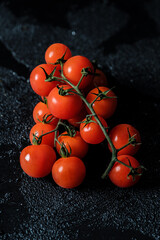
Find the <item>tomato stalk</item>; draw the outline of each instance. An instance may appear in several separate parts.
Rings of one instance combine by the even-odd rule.
[[[73,84],[64,76],[63,71],[63,65],[64,65],[63,61],[60,61],[61,69],[61,80],[66,83],[70,85],[76,92],[74,92],[80,96],[82,100],[89,109],[91,113],[91,116],[92,114],[99,125],[104,134],[106,139],[110,146],[112,151],[112,157],[110,162],[104,173],[101,175],[102,179],[106,178],[114,164],[116,163],[114,162],[118,162],[127,167],[131,169],[132,172],[135,172],[132,170],[134,170],[132,166],[130,165],[128,165],[117,159],[117,153],[124,148],[131,144],[135,143],[134,135],[130,138],[128,143],[119,149],[117,150],[113,144],[106,130],[106,129],[101,122],[98,117],[92,106],[95,101],[99,98],[103,97],[104,93],[105,94],[107,93],[99,92],[99,93],[95,99],[90,103],[88,102],[79,89],[80,84],[85,76],[90,73],[87,68],[82,69],[81,73],[82,75],[77,85],[76,86]]]

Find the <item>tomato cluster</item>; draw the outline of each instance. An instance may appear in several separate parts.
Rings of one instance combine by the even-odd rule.
[[[112,152],[114,161],[111,168],[108,173],[110,180],[116,185],[120,187],[128,187],[133,185],[139,180],[142,170],[140,163],[132,156],[138,151],[141,141],[139,133],[134,127],[128,124],[122,124],[115,126],[108,134],[108,125],[106,121],[114,114],[117,106],[117,98],[114,92],[108,86],[107,79],[103,71],[97,68],[88,58],[78,55],[73,57],[69,48],[63,44],[59,43],[55,43],[48,47],[45,53],[45,59],[46,63],[40,64],[33,69],[30,75],[30,83],[32,88],[35,93],[42,97],[43,101],[38,103],[33,110],[33,118],[35,123],[30,132],[29,138],[32,145],[28,146],[22,150],[20,157],[20,164],[24,172],[30,176],[36,178],[43,177],[52,172],[53,181],[63,188],[73,188],[79,186],[84,180],[86,173],[86,168],[83,159],[86,155],[90,144],[99,144],[107,137],[108,143],[108,149]]]

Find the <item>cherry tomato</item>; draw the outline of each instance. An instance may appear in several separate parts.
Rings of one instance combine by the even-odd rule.
[[[47,117],[47,121],[51,120],[51,122],[48,123],[55,126],[56,124],[57,126],[58,120],[58,119],[52,115],[47,106],[48,105],[42,102],[38,102],[36,106],[34,107],[33,114],[33,118],[35,122],[35,123],[39,123],[39,119],[41,121],[43,121],[43,118],[46,114],[46,116],[49,115],[51,116]],[[52,120],[51,119],[52,117]]]
[[[33,139],[33,134],[37,136],[38,137],[43,134],[51,131],[55,129],[56,127],[56,126],[48,124],[40,123],[36,123],[32,128],[30,132],[30,141],[33,145],[34,143],[33,141],[34,137]],[[54,147],[54,139],[55,133],[53,132],[51,133],[46,135],[42,137],[42,141],[41,144],[45,144],[50,146],[53,147]]]
[[[75,93],[74,95],[74,89],[72,89],[73,92],[68,95],[64,95],[63,93],[59,91],[58,87],[55,87],[50,93],[48,97],[48,107],[51,113],[56,117],[62,119],[68,119],[72,118],[77,115],[80,111],[82,106],[82,101],[80,97]],[[68,85],[63,85],[59,87],[65,91],[72,88]]]
[[[56,68],[54,75],[56,77],[61,77],[60,72],[60,65],[46,64],[42,64],[40,65],[39,65],[35,68],[32,71],[30,75],[30,82],[31,86],[35,93],[36,93],[41,96],[48,96],[48,95],[53,88],[58,84],[62,84],[58,81],[47,82],[45,81],[46,77],[44,70],[41,68],[44,68],[48,75],[52,73],[51,72],[54,70],[55,66]]]
[[[111,140],[116,149],[119,149],[128,143],[129,139],[129,133],[131,137],[134,135],[136,136],[134,137],[137,143],[139,143],[141,142],[141,138],[139,132],[132,126],[128,124],[119,124],[112,129],[109,134]],[[137,145],[138,144],[131,145],[130,143],[130,145],[126,147],[118,152],[118,155],[133,155],[139,150],[140,146],[139,144]],[[111,151],[110,145],[108,145],[110,150]]]
[[[64,188],[74,188],[78,186],[82,183],[84,179],[86,174],[86,170],[85,166],[83,162],[80,158],[74,157],[68,157],[66,158],[61,158],[56,161],[53,166],[52,170],[52,174],[53,178],[57,185]]]
[[[61,43],[57,43],[50,45],[47,49],[45,53],[45,59],[46,63],[56,63],[58,59],[62,58],[62,57],[65,53],[64,60],[65,60],[69,59],[72,55],[70,49],[65,45]]]
[[[117,186],[123,188],[130,187],[137,183],[140,178],[140,176],[136,175],[134,181],[133,178],[130,174],[130,176],[127,175],[130,173],[130,169],[129,168],[125,166],[120,163],[116,162],[109,173],[109,175],[108,175],[111,181]],[[138,161],[133,157],[129,155],[120,155],[122,156],[118,156],[117,159],[128,165],[130,165],[130,162],[133,168],[138,168],[140,165]],[[141,171],[139,168],[138,173],[142,172]]]
[[[75,156],[77,157],[82,158],[87,154],[88,150],[88,145],[81,137],[79,131],[76,131],[75,135],[73,137],[65,134],[67,134],[67,132],[65,131],[58,137],[58,141],[62,144],[63,143],[66,147],[69,153],[71,147],[71,155],[69,156]],[[60,152],[61,146],[56,141],[56,148],[58,152],[59,154]],[[63,135],[64,134],[66,135]]]
[[[100,97],[94,102],[92,106],[95,111],[97,115],[99,115],[105,119],[106,119],[112,116],[116,109],[117,105],[117,100],[116,96],[113,91],[106,87],[99,87],[100,91],[105,92],[103,91],[108,91],[108,93],[104,95],[108,96],[108,98],[104,98],[101,100],[100,101]],[[94,94],[98,94],[98,90],[97,88],[93,88],[88,94],[86,98],[86,99],[89,103],[93,102],[93,101],[97,96]],[[87,108],[88,113],[90,113],[90,110]],[[112,97],[114,98],[111,98]]]
[[[54,150],[49,146],[47,145],[30,145],[32,146],[28,146],[23,149],[20,155],[20,163],[21,167],[26,174],[30,176],[35,178],[39,178],[44,177],[50,173],[52,169],[52,167],[56,159],[56,155]]]
[[[81,72],[83,68],[89,68],[89,70],[92,74],[94,72],[94,69],[92,63],[86,57],[78,55],[70,58],[64,63],[63,70],[64,75],[72,84],[77,85],[79,81],[81,78],[82,74]],[[89,85],[93,77],[93,75],[91,74],[88,74],[86,77],[85,75],[82,81],[79,86],[80,89],[83,89]]]
[[[85,91],[85,93],[87,93],[93,89],[97,87],[104,86],[108,87],[107,86],[108,84],[106,76],[103,72],[102,70],[98,69],[96,69],[95,73],[99,75],[95,75],[93,78],[93,79],[89,85],[84,89]]]
[[[88,143],[93,144],[98,144],[102,142],[105,138],[105,136],[101,129],[99,125],[96,121],[94,117],[91,117],[91,121],[92,120],[96,122],[91,122],[89,123],[85,126],[86,123],[84,122],[80,124],[80,132],[82,139]],[[107,128],[108,126],[106,122],[102,117],[98,116],[98,117],[101,122],[103,126]],[[83,120],[86,121],[86,119]]]
[[[68,122],[72,125],[76,127],[79,127],[80,126],[80,122],[86,117],[87,113],[86,109],[84,104],[82,104],[82,107],[80,111],[74,118],[68,119]]]

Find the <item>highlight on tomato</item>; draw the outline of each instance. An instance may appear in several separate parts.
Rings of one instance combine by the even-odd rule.
[[[53,165],[56,159],[56,154],[53,148],[47,145],[32,145],[25,147],[22,151],[20,155],[20,163],[21,167],[26,174],[32,177],[37,178],[45,177],[46,176],[51,172],[52,168]]]
[[[119,124],[112,128],[110,132],[109,131],[109,136],[112,142],[116,149],[119,149],[130,142],[131,144],[122,149],[123,150],[118,151],[118,155],[132,155],[136,154],[140,147],[141,141],[141,139],[139,131],[129,124]],[[110,145],[108,145],[110,151],[112,151]],[[131,142],[132,140],[132,144]]]
[[[70,58],[71,56],[72,58],[72,54],[69,48],[65,45],[61,43],[55,43],[51,45],[47,48],[47,49],[45,53],[45,59],[46,63],[56,63],[57,61],[58,60],[62,58],[63,56],[63,60],[66,60]]]
[[[41,96],[48,96],[48,95],[53,88],[58,84],[60,85],[62,83],[58,81],[45,81],[46,79],[50,80],[54,77],[61,77],[60,70],[61,69],[60,65],[46,64],[41,64],[39,65],[33,69],[30,75],[30,83],[32,88],[34,92]]]
[[[86,175],[86,168],[83,162],[80,158],[72,156],[73,157],[66,157],[58,159],[54,164],[52,168],[52,176],[56,184],[64,188],[74,188],[80,185],[83,181]]]
[[[92,117],[88,116],[90,117],[85,118],[80,125],[80,132],[82,139],[88,143],[93,144],[98,144],[105,140],[105,136],[102,130],[96,120],[95,117],[91,116]],[[106,121],[100,116],[98,116],[99,119],[102,125],[105,127],[105,128],[107,132],[108,125]]]
[[[48,97],[48,107],[51,113],[56,117],[60,119],[68,119],[73,118],[81,111],[82,103],[80,96],[75,93],[75,90],[68,85],[63,85],[59,86],[56,86],[50,93]]]
[[[83,89],[89,85],[93,78],[94,69],[92,64],[89,59],[83,56],[81,56],[77,55],[79,56],[74,56],[70,58],[64,63],[63,70],[64,75],[72,84],[77,85],[82,76],[82,70],[84,69],[88,74],[84,76],[82,81],[81,82],[79,86],[79,89]]]
[[[96,114],[104,118],[105,119],[110,118],[114,113],[116,109],[117,105],[117,98],[114,92],[110,89],[102,86],[102,87],[95,88],[90,91],[87,96],[86,99],[89,103],[91,103],[93,102],[92,106]],[[90,113],[90,111],[87,106],[86,108],[88,113]],[[98,99],[95,101],[96,97]]]
[[[134,185],[139,181],[142,171],[141,167],[139,163],[133,156],[127,155],[120,155],[122,156],[118,156],[117,159],[126,164],[131,166],[132,167],[136,169],[131,172],[131,169],[126,166],[125,166],[118,162],[115,163],[108,175],[110,179],[115,185],[119,187],[124,188],[130,187]]]

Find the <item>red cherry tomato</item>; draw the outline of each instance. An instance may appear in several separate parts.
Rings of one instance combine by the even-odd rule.
[[[61,158],[56,161],[53,166],[52,170],[52,174],[53,178],[57,185],[64,188],[74,188],[78,186],[82,183],[84,179],[86,174],[86,170],[85,166],[83,162],[80,158],[74,157],[68,157],[66,158]]]
[[[39,123],[39,121],[43,121],[43,118],[46,114],[46,116],[49,115],[51,116],[47,117],[47,121],[51,121],[50,120],[52,121],[48,123],[55,126],[56,124],[57,126],[58,120],[58,119],[52,115],[51,114],[51,113],[48,108],[46,104],[42,102],[40,102],[34,107],[33,114],[33,118],[35,122],[35,123]]]
[[[80,126],[80,122],[86,117],[87,113],[86,109],[84,104],[82,104],[82,107],[80,111],[74,118],[68,119],[68,122],[72,125],[76,127],[79,127]]]
[[[51,73],[54,69],[56,66],[56,70],[54,74],[55,77],[61,77],[60,72],[60,65],[46,64],[42,64],[33,69],[30,75],[30,82],[31,86],[35,93],[36,93],[41,96],[48,96],[48,95],[53,88],[58,84],[62,84],[58,81],[47,82],[45,81],[46,77],[44,70],[41,68],[44,68],[48,75],[51,74]]]
[[[55,129],[57,127],[49,124],[40,123],[36,123],[38,124],[35,124],[32,128],[30,132],[30,141],[33,145],[34,144],[33,139],[33,134],[37,136],[38,137],[43,134],[51,131]],[[51,133],[46,135],[42,137],[42,141],[41,144],[45,144],[50,146],[53,147],[54,147],[54,139],[55,133],[53,132]]]
[[[109,134],[111,140],[116,149],[119,149],[128,143],[129,139],[129,135],[130,133],[131,138],[134,134],[135,136],[136,142],[139,143],[141,142],[141,138],[139,132],[132,126],[128,124],[120,124],[111,129],[111,130]],[[133,155],[139,150],[140,146],[141,145],[134,144],[136,145],[131,145],[130,143],[130,145],[126,147],[118,152],[118,155]],[[110,150],[111,151],[110,145],[108,145]],[[128,129],[129,130],[129,134],[128,131]]]
[[[75,95],[72,91],[72,93],[68,95],[64,95],[59,91],[58,87],[55,87],[50,93],[48,97],[48,107],[51,113],[56,117],[60,119],[68,119],[72,118],[77,115],[80,111],[82,106],[82,101],[80,97],[75,92]],[[59,86],[65,90],[71,89],[72,88],[68,85]],[[71,90],[74,91],[74,89]]]
[[[134,178],[130,175],[129,177],[128,174],[130,173],[130,169],[129,168],[125,166],[120,163],[116,162],[109,173],[109,177],[112,182],[117,186],[123,188],[130,187],[137,183],[140,178],[140,176],[135,176],[135,180],[132,179]],[[130,165],[134,168],[138,168],[140,165],[138,161],[133,157],[129,155],[120,155],[122,156],[118,156],[118,160],[119,160],[128,165],[132,164]],[[139,170],[139,174],[141,172],[140,168]],[[130,163],[128,162],[130,161]]]
[[[112,116],[116,109],[117,105],[117,98],[115,98],[116,96],[112,90],[111,90],[106,94],[104,95],[108,96],[108,98],[104,98],[101,100],[100,101],[100,97],[94,102],[92,106],[97,115],[99,115],[105,119],[106,119]],[[93,101],[97,96],[94,94],[98,94],[98,90],[97,88],[93,88],[88,94],[86,98],[86,99],[89,103],[93,102]],[[99,87],[100,91],[104,92],[109,90],[109,88],[105,87]],[[88,113],[90,113],[90,110],[87,108]],[[112,97],[114,98],[111,98]]]
[[[83,68],[89,68],[89,70],[92,74],[94,71],[94,69],[92,63],[86,57],[80,56],[75,56],[70,58],[64,63],[63,70],[64,75],[72,84],[77,85],[79,81],[81,78],[82,74],[81,72]],[[93,75],[91,74],[87,74],[89,75],[85,76],[80,84],[79,88],[82,89],[83,89],[89,85],[93,77]]]
[[[46,63],[56,63],[58,59],[62,58],[62,57],[65,53],[64,60],[65,60],[69,59],[72,55],[70,49],[65,45],[61,43],[57,43],[50,45],[47,49],[45,53],[45,59]]]
[[[63,143],[66,147],[69,153],[71,147],[71,155],[69,156],[75,156],[81,158],[82,158],[87,154],[88,150],[88,145],[81,137],[79,131],[76,131],[76,133],[73,137],[65,134],[67,134],[66,130],[63,134],[58,137],[58,141],[62,144]],[[56,141],[56,148],[58,152],[59,154],[60,152],[61,146]],[[66,135],[63,135],[64,134]]]
[[[104,86],[108,87],[107,86],[108,84],[106,76],[103,72],[102,70],[98,69],[96,69],[95,73],[99,75],[96,75],[94,76],[92,81],[91,81],[90,85],[87,86],[84,90],[86,94],[93,89],[97,87]]]
[[[80,132],[82,139],[88,143],[93,144],[98,144],[102,142],[105,138],[105,136],[101,129],[99,125],[96,121],[94,117],[91,117],[91,121],[92,120],[96,122],[91,122],[89,123],[85,126],[86,123],[81,123],[80,126]],[[108,126],[106,122],[102,117],[98,116],[98,117],[101,122],[103,126],[107,128]],[[86,120],[85,118],[84,121]]]
[[[20,155],[20,163],[21,167],[26,174],[30,176],[35,178],[39,178],[44,177],[50,173],[52,169],[52,167],[56,159],[56,155],[55,152],[50,146],[46,145],[30,145],[32,146],[27,146],[27,147],[23,149]]]

